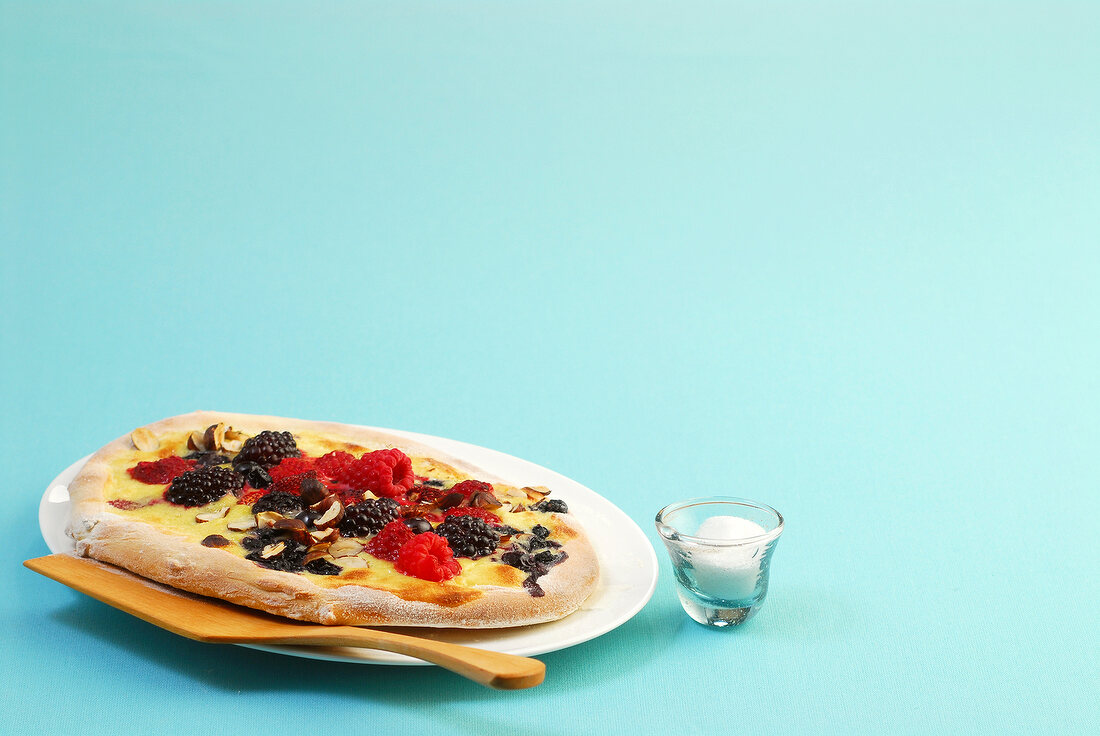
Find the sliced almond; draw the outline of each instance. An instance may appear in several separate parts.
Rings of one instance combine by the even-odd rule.
[[[205,451],[208,449],[205,444],[205,432],[194,431],[189,434],[187,445],[189,449],[197,451]]]
[[[131,441],[136,449],[143,452],[151,452],[157,450],[160,446],[160,440],[148,430],[144,428],[136,428],[131,434]]]
[[[207,428],[204,434],[204,442],[206,449],[214,451],[222,449],[222,445],[226,429],[224,423],[218,423]]]
[[[310,547],[302,561],[302,564],[305,565],[317,559],[328,556],[328,545],[326,542],[325,544],[317,544]]]
[[[338,497],[334,494],[330,494],[323,497],[318,501],[310,505],[311,510],[319,512],[323,514],[329,510],[334,503],[338,503]]]
[[[196,515],[196,522],[203,523],[223,518],[228,514],[231,507],[227,506],[217,511],[202,513]]]
[[[231,427],[226,427],[222,443],[222,449],[230,452],[237,453],[242,449],[244,442],[248,439],[248,435],[242,432],[235,430]]]
[[[331,542],[336,541],[339,537],[339,530],[335,528],[331,528],[327,529],[319,530],[309,532],[309,535],[314,542]]]
[[[256,514],[256,523],[259,528],[268,528],[274,526],[276,522],[286,519],[283,515],[273,511],[265,511]]]
[[[284,519],[274,522],[273,528],[279,530],[288,532],[292,534],[296,540],[305,543],[310,541],[306,524],[302,520],[296,519]]]
[[[336,564],[337,564],[344,568],[364,568],[368,566],[367,561],[359,557],[353,556],[341,557],[336,560]]]
[[[250,516],[246,518],[232,521],[227,523],[227,528],[232,531],[246,531],[257,527],[257,522],[255,518]]]
[[[490,509],[500,508],[503,504],[491,493],[483,491],[476,491],[469,497],[469,505],[474,507]]]
[[[318,519],[314,520],[314,526],[319,529],[334,527],[340,523],[344,516],[344,507],[338,500],[334,500]]]
[[[277,555],[284,551],[287,545],[283,542],[279,542],[267,545],[262,550],[260,556],[265,559],[268,559]]]
[[[329,547],[329,554],[336,558],[356,555],[364,549],[363,545],[351,539],[346,538],[342,538],[333,542]]]
[[[526,493],[528,498],[534,502],[540,501],[541,500],[550,494],[550,490],[544,487],[524,487],[522,490]]]

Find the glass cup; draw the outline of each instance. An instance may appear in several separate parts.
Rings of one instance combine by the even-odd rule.
[[[666,506],[656,515],[656,528],[667,548],[674,568],[680,600],[687,614],[698,623],[717,627],[737,626],[751,618],[761,607],[768,589],[770,560],[784,526],[783,518],[774,508],[750,500],[721,496],[691,499]]]

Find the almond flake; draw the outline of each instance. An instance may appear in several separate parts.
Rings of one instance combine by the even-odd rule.
[[[351,556],[349,557],[342,557],[336,560],[336,564],[344,568],[364,568],[368,566],[367,561],[359,557]]]
[[[232,521],[227,524],[227,528],[232,531],[246,531],[257,527],[257,520],[253,517],[248,517],[243,519]]]
[[[279,542],[274,544],[270,544],[264,547],[260,556],[264,559],[268,559],[281,553],[286,548],[286,544],[283,542]]]
[[[218,423],[207,428],[204,434],[204,444],[208,450],[215,451],[222,449],[222,444],[225,433],[225,425],[222,423]]]
[[[331,542],[336,540],[339,536],[339,530],[335,528],[331,528],[327,529],[319,530],[309,532],[310,537],[316,542]]]
[[[334,500],[333,502],[323,514],[314,521],[314,526],[320,529],[337,526],[344,516],[344,507],[338,500]]]
[[[231,507],[227,506],[217,511],[202,513],[196,515],[196,522],[203,523],[223,518],[228,514]]]
[[[244,441],[248,439],[248,435],[242,432],[235,430],[231,427],[227,427],[224,433],[224,437],[222,441],[222,449],[230,452],[237,453],[242,449]]]
[[[260,528],[268,528],[274,526],[276,522],[285,519],[283,515],[273,511],[264,511],[255,515],[257,526]]]
[[[188,436],[187,447],[192,450],[199,451],[205,451],[208,449],[205,444],[205,432],[194,431]]]
[[[353,540],[346,538],[341,538],[330,545],[328,550],[330,555],[336,558],[356,555],[364,549],[363,545]]]
[[[160,446],[160,441],[148,430],[144,428],[136,428],[131,434],[131,440],[135,448],[143,452],[151,452],[157,450]]]

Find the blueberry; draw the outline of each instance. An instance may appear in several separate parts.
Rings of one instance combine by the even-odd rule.
[[[419,534],[432,531],[432,526],[426,519],[420,518],[410,518],[404,520],[405,525],[415,534]]]

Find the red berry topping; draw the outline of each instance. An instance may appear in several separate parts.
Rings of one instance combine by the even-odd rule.
[[[492,485],[486,482],[475,480],[465,480],[446,490],[446,493],[450,493],[459,492],[468,497],[475,492],[480,491],[486,492],[492,494],[494,490]]]
[[[301,493],[301,485],[304,480],[308,478],[316,478],[317,475],[315,471],[310,470],[299,474],[280,477],[270,486],[264,490],[268,492],[273,491],[281,491],[297,495]]]
[[[385,449],[365,454],[353,463],[349,471],[350,477],[346,482],[354,488],[370,491],[379,496],[393,498],[401,498],[413,485],[415,479],[410,458],[398,449]]]
[[[254,504],[268,493],[270,489],[266,488],[262,489],[247,488],[243,493],[238,500],[238,504],[241,504],[250,506]]]
[[[488,510],[476,507],[457,507],[446,510],[443,517],[462,516],[474,516],[482,520],[491,525],[500,525],[502,522],[501,518]]]
[[[284,459],[277,465],[269,469],[268,472],[273,480],[278,480],[289,476],[298,475],[308,472],[314,469],[315,460],[304,457],[292,457]]]
[[[139,462],[136,466],[129,468],[128,472],[132,478],[146,484],[167,484],[186,471],[194,467],[196,461],[189,461],[177,456],[171,456],[157,461]]]
[[[376,557],[392,562],[396,562],[398,558],[398,553],[403,546],[415,536],[412,530],[402,520],[396,520],[388,523],[366,546],[366,551]]]
[[[426,532],[415,536],[400,548],[395,565],[396,569],[404,574],[430,581],[439,582],[452,578],[461,571],[461,566],[453,557],[453,553],[446,539],[432,532]]]
[[[339,483],[348,483],[350,466],[355,462],[355,457],[348,452],[340,451],[334,451],[324,455],[316,460],[316,469],[322,474]]]

